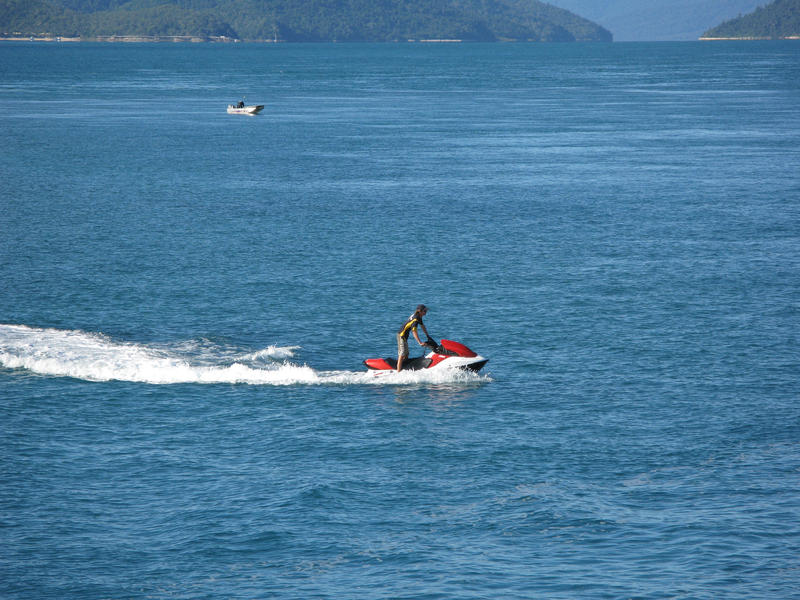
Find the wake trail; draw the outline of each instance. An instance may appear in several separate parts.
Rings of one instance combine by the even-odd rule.
[[[475,374],[456,370],[381,373],[366,371],[317,371],[307,365],[291,362],[300,346],[270,346],[254,351],[235,352],[208,344],[179,343],[164,347],[119,341],[100,333],[31,327],[24,325],[0,324],[0,366],[10,369],[22,369],[42,376],[67,377],[93,382],[120,381],[153,384],[243,384],[280,386],[301,385],[406,385],[411,384],[473,382],[485,379]]]

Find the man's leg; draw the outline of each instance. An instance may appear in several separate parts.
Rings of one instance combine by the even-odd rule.
[[[402,370],[402,364],[404,359],[408,354],[408,348],[407,341],[399,334],[397,334],[398,350],[397,370],[398,372]]]

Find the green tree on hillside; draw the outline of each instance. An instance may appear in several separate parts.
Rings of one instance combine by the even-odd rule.
[[[800,36],[800,0],[776,0],[769,5],[758,8],[750,14],[731,20],[727,21],[703,34],[703,38],[767,38],[776,39]]]

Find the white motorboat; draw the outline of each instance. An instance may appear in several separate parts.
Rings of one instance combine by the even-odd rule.
[[[243,101],[241,101],[235,105],[228,105],[227,110],[228,114],[241,114],[254,115],[259,113],[264,107],[264,105],[245,105]]]

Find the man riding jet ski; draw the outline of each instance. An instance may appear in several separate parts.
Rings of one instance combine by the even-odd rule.
[[[432,349],[427,355],[409,359],[405,359],[402,366],[403,370],[439,369],[456,368],[466,369],[477,372],[489,361],[459,342],[443,339],[439,345],[433,339],[428,339],[423,345]],[[363,360],[369,370],[386,371],[395,371],[397,367],[397,359],[391,358],[375,358]]]
[[[421,326],[426,336],[430,340],[430,336],[423,322],[423,317],[427,314],[428,310],[424,304],[419,304],[415,311],[406,321],[397,334],[398,354],[397,365],[396,370],[401,372],[404,359],[408,358],[409,353],[408,344],[409,333],[413,333],[415,339],[421,346],[426,345],[421,342],[417,329]]]
[[[446,367],[465,368],[478,372],[488,361],[460,343],[449,340],[442,340],[440,345],[430,338],[422,319],[428,312],[426,305],[420,304],[397,333],[398,357],[395,361],[391,358],[381,359],[368,359],[363,362],[369,369],[385,371],[390,370],[415,370]],[[412,332],[419,345],[428,347],[432,350],[427,355],[408,360],[408,337]],[[418,326],[422,328],[427,337],[427,341],[423,345],[417,332]]]

